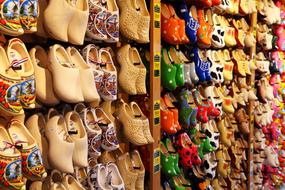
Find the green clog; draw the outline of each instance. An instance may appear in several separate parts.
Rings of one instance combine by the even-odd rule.
[[[201,141],[203,145],[203,150],[204,154],[207,153],[212,152],[214,150],[213,147],[210,142],[209,137],[205,137],[207,138],[201,140]]]
[[[179,155],[174,148],[172,141],[168,138],[165,141],[165,145],[168,151],[172,156],[174,160],[174,168],[177,174],[180,174],[181,172],[178,164],[179,160]]]
[[[177,86],[184,86],[185,82],[184,73],[184,65],[182,64],[174,64],[174,66],[175,66],[177,70],[176,75],[176,80]]]
[[[161,160],[162,171],[164,175],[169,176],[176,176],[177,174],[177,173],[174,167],[175,163],[173,156],[170,154],[165,146],[161,141],[160,143]]]
[[[173,91],[171,90],[175,90],[177,86],[176,79],[177,68],[172,64],[171,65],[171,61],[169,58],[167,50],[164,47],[162,50],[161,67],[161,78],[162,86],[167,89]]]
[[[178,177],[172,177],[170,180],[170,184],[172,187],[172,189],[179,190],[185,190],[188,188],[184,186],[183,185]]]
[[[176,82],[177,86],[184,86],[185,82],[184,73],[184,65],[182,59],[180,58],[179,51],[178,53],[174,47],[170,47],[168,51],[168,53],[170,60],[174,63],[173,65],[175,66],[177,70],[175,80],[176,78]]]
[[[208,136],[202,137],[197,137],[200,135],[197,135],[198,130],[196,128],[192,128],[194,129],[189,130],[189,132],[191,139],[194,144],[198,145],[198,153],[200,158],[203,159],[205,154],[210,152],[214,151],[214,149],[210,142],[210,140]]]

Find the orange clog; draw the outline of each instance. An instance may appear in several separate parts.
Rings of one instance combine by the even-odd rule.
[[[161,122],[161,126],[162,130],[168,134],[174,134],[178,131],[177,130],[174,125],[174,116],[173,112],[170,111],[167,107],[165,103],[163,98],[161,98],[160,101],[160,110]]]
[[[172,5],[168,5],[169,10],[173,18],[177,19],[178,21],[179,28],[178,31],[181,41],[181,43],[186,44],[184,43],[189,43],[189,40],[186,34],[185,27],[185,22],[184,20],[179,18],[176,13]]]
[[[163,98],[166,105],[168,109],[172,112],[173,112],[174,120],[174,127],[175,127],[177,131],[181,130],[181,125],[179,124],[178,117],[179,113],[178,115],[178,109],[176,108],[175,107],[172,102],[170,98],[170,96],[171,95],[167,94],[163,96],[165,97]]]
[[[204,11],[203,9],[199,9],[197,12],[198,16],[198,21],[200,25],[200,26],[197,31],[198,43],[199,46],[205,48],[207,48],[211,46],[211,40],[212,26],[206,21]]]
[[[161,6],[161,26],[162,36],[163,40],[170,44],[175,45],[180,44],[182,41],[179,34],[179,21],[173,17],[173,16],[170,11],[168,6],[166,4],[162,3]]]

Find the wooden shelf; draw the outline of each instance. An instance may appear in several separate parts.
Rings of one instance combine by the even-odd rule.
[[[154,143],[149,146],[150,154],[150,169],[149,167],[150,175],[150,185],[149,189],[154,190],[160,190],[160,177],[161,179],[160,170],[160,132],[161,134],[160,125],[160,82],[160,56],[161,47],[160,14],[160,10],[161,12],[160,0],[151,0],[150,11],[151,17],[150,40],[150,119],[149,117],[151,130],[154,139]]]

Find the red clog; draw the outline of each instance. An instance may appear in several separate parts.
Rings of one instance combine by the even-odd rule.
[[[183,133],[178,136],[178,138],[176,144],[178,148],[177,151],[179,154],[180,160],[180,164],[188,168],[192,168],[193,164],[201,163],[201,161],[198,155],[198,151],[197,147],[191,140],[187,133]]]
[[[221,113],[220,113],[219,109],[215,108],[215,107],[212,101],[208,100],[204,100],[203,102],[205,106],[206,108],[207,106],[207,112],[209,116],[216,117],[220,116]]]

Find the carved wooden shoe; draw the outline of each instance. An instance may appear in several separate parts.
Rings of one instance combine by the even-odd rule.
[[[124,127],[123,131],[126,138],[132,143],[136,145],[144,145],[148,143],[147,139],[144,137],[143,126],[143,122],[142,120],[138,120],[132,113],[132,111],[128,104],[124,103],[121,103],[115,113],[115,114],[123,125]]]
[[[1,32],[4,34],[10,35],[12,36],[16,36],[20,35],[24,33],[24,31],[21,25],[20,16],[20,2],[19,0],[17,1],[1,1],[0,5],[1,9],[1,15],[0,17],[2,21],[0,25]],[[10,6],[13,7],[11,10]]]
[[[135,186],[137,190],[144,190],[144,182],[145,172],[145,168],[141,159],[139,152],[136,150],[132,152],[131,151],[130,155],[132,163],[132,165],[134,169],[134,170],[138,177],[137,178]]]
[[[56,115],[56,116],[51,117],[47,122],[47,124],[45,132],[49,145],[48,156],[49,162],[52,167],[66,173],[73,173],[74,171],[72,159],[73,152],[75,144],[74,143],[70,138],[68,134],[68,130],[67,129],[65,120],[63,116]],[[61,156],[59,160],[58,155],[62,155]]]
[[[133,1],[129,0],[123,0],[118,2],[118,5],[120,9],[120,30],[121,34],[131,40],[136,40],[134,41],[142,42],[148,40],[145,38],[141,38],[139,35],[139,31],[143,32],[143,36],[148,32],[145,32],[149,29],[147,24],[144,24],[145,22],[144,14],[147,18],[147,15],[145,7],[145,2],[144,2],[140,0],[135,3]],[[139,11],[141,10],[145,12],[143,14]],[[141,29],[143,28],[144,30]]]
[[[137,93],[136,82],[133,81],[137,81],[140,74],[140,72],[135,65],[135,64],[141,64],[140,59],[139,57],[139,62],[137,63],[134,60],[134,55],[131,46],[128,44],[124,46],[120,48],[117,54],[117,58],[119,65],[120,63],[121,68],[119,73],[119,77],[118,77],[120,85],[123,89],[126,92],[131,95],[136,95]]]
[[[146,92],[145,77],[146,79],[146,69],[142,62],[142,61],[138,52],[136,48],[133,48],[128,44],[119,49],[117,56],[118,63],[119,63],[121,67],[119,75],[119,81],[121,86],[127,93],[132,95],[139,94],[145,94]]]
[[[149,143],[153,143],[154,141],[154,140],[151,134],[149,126],[149,121],[147,117],[143,114],[140,108],[136,102],[131,102],[129,105],[132,111],[135,118],[140,119],[143,121],[143,131],[144,135],[148,142]]]
[[[94,110],[97,118],[97,121],[99,126],[102,130],[102,142],[101,147],[106,150],[109,151],[115,150],[115,149],[119,148],[119,143],[117,137],[116,131],[113,123],[106,114],[101,108],[97,108]]]
[[[129,153],[122,154],[124,155],[119,156],[116,162],[117,165],[121,175],[125,184],[125,188],[128,190],[131,190],[136,189],[137,184],[136,183],[139,177],[139,176],[138,172],[137,174],[132,164],[131,158]]]
[[[148,43],[150,41],[150,37],[149,33],[150,29],[150,15],[147,8],[146,1],[142,0],[137,0],[136,3],[137,10],[139,9],[140,16],[139,21],[138,29],[137,34],[138,32],[138,38],[137,42],[140,43]]]
[[[98,91],[101,97],[106,101],[112,101],[117,99],[117,70],[115,66],[114,65],[113,59],[110,52],[108,48],[101,48],[98,52],[98,58],[100,65],[101,70],[104,72],[103,79],[104,77],[103,83]]]
[[[32,33],[37,31],[37,19],[39,15],[38,11],[36,11],[39,5],[38,6],[38,1],[34,0],[30,1],[28,0],[23,0],[19,2],[21,2],[20,13],[20,17],[21,25],[25,33]],[[35,11],[30,11],[30,6],[34,6]],[[26,21],[29,20],[28,22]]]

